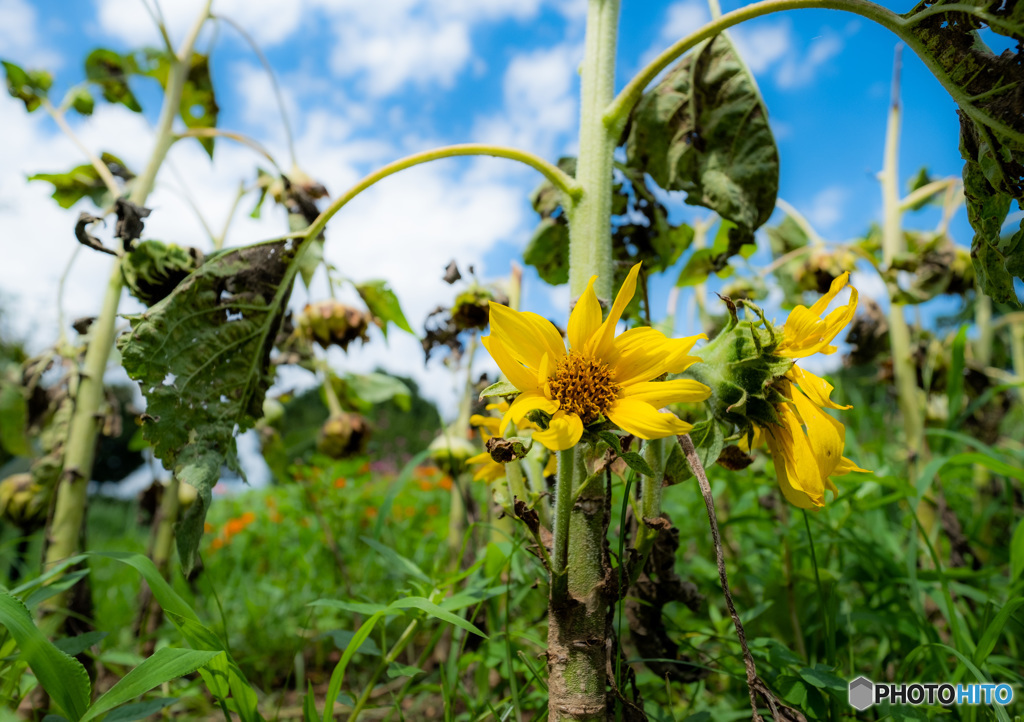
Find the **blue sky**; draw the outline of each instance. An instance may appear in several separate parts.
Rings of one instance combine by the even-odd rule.
[[[262,45],[282,84],[295,132],[299,165],[336,195],[375,167],[411,152],[446,143],[484,141],[515,145],[552,159],[574,151],[578,116],[576,67],[581,59],[585,2],[575,0],[215,0],[214,11],[237,20]],[[866,20],[836,11],[800,10],[748,22],[732,33],[763,90],[783,163],[779,196],[800,209],[827,239],[856,237],[880,214],[880,195],[875,175],[881,164],[895,37]],[[492,160],[449,160],[388,179],[343,210],[328,230],[328,257],[353,279],[386,278],[393,282],[415,329],[434,306],[452,300],[452,289],[439,280],[448,259],[475,264],[485,280],[501,277],[524,248],[536,219],[525,198],[540,179],[529,169]],[[5,231],[0,290],[17,317],[15,325],[38,348],[55,339],[54,290],[75,243],[70,232],[80,207],[64,213],[49,200],[46,185],[24,183],[28,172],[63,170],[83,161],[77,151],[41,112],[27,117],[17,100],[0,96],[0,124],[7,138],[0,151],[0,222]],[[97,45],[123,50],[159,42],[141,0],[0,0],[0,58],[55,71],[57,95],[82,79],[81,58]],[[251,182],[260,159],[244,148],[221,141],[212,164],[194,142],[177,144],[150,201],[148,236],[203,247],[205,234],[179,190],[184,185],[212,226],[219,229],[239,182]],[[289,161],[276,105],[258,61],[233,29],[225,25],[201,38],[199,49],[213,48],[212,65],[223,128],[249,133],[269,148],[286,168]],[[955,105],[915,55],[903,53],[904,126],[900,187],[925,164],[936,177],[960,174]],[[707,19],[708,11],[700,0],[625,0],[622,5],[618,74],[620,88],[645,60]],[[148,126],[159,111],[154,94],[139,83],[146,118],[107,104],[73,125],[90,149],[114,151],[139,171],[152,146]],[[380,364],[415,377],[450,410],[455,380],[438,363],[425,370],[416,339],[395,335],[334,361],[337,367],[364,370]],[[82,253],[70,275],[64,298],[68,319],[96,312],[108,266],[106,258]],[[528,271],[523,305],[563,321],[569,292],[546,286]],[[273,237],[285,227],[282,212],[269,210],[259,222],[240,213],[227,239],[231,245]],[[196,0],[162,1],[174,41],[180,41],[199,4]],[[958,242],[969,245],[970,233],[962,210],[952,227]],[[677,213],[690,218],[707,214],[678,204]],[[865,277],[865,294],[879,293],[880,285]],[[668,280],[656,286],[655,302],[667,295]],[[935,215],[921,214],[921,227],[934,225]],[[903,13],[909,2],[882,4]],[[725,12],[743,3],[724,2]],[[311,296],[325,295],[320,283]]]

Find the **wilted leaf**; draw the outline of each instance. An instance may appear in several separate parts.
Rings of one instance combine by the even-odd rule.
[[[404,315],[397,297],[389,287],[386,281],[378,280],[355,285],[357,290],[370,312],[383,322],[382,331],[387,337],[387,323],[393,323],[401,329],[411,334],[415,335]]]
[[[152,418],[143,427],[145,436],[153,445],[155,455],[181,479],[197,488],[199,494],[177,528],[179,554],[186,573],[193,567],[212,490],[224,463],[238,471],[234,434],[252,427],[263,414],[263,400],[271,382],[270,353],[286,307],[297,268],[298,242],[291,240],[267,242],[224,252],[212,257],[174,289],[169,296],[142,314],[128,316],[132,329],[117,340],[124,366],[131,377],[139,382],[147,401],[147,415]]]
[[[122,274],[130,293],[145,304],[150,306],[164,299],[182,281],[203,262],[203,254],[195,248],[183,248],[173,244],[164,244],[160,241],[148,240],[137,244],[135,248],[124,256],[121,266]]]
[[[647,172],[663,189],[685,191],[687,204],[704,206],[736,224],[727,248],[713,259],[712,270],[718,271],[743,244],[752,243],[754,230],[767,221],[774,209],[778,186],[779,162],[777,149],[768,122],[766,108],[750,73],[727,37],[721,34],[681,60],[656,87],[645,94],[634,111],[626,147],[629,165]]]
[[[975,268],[982,290],[998,301],[1019,305],[1013,286],[1013,276],[1024,277],[1024,230],[1004,239],[1000,230],[1013,200],[1024,201],[1024,68],[1020,51],[1024,36],[1024,16],[1018,3],[995,3],[972,0],[965,2],[922,0],[905,16],[910,30],[924,45],[918,52],[928,59],[936,75],[960,106],[961,134],[961,154],[964,158],[964,187],[969,219],[976,234],[971,247]],[[1018,41],[1016,50],[1007,50],[998,56],[986,45],[978,31],[986,29]]]
[[[121,104],[135,112],[141,112],[142,109],[128,84],[129,77],[138,72],[138,66],[133,56],[120,54],[112,50],[98,47],[88,55],[85,61],[85,70],[86,78],[100,87],[105,100],[112,103]]]
[[[6,61],[0,61],[6,72],[7,87],[10,95],[22,101],[25,105],[27,111],[32,112],[38,108],[52,85],[52,76],[48,71],[40,70],[26,71],[19,66]]]

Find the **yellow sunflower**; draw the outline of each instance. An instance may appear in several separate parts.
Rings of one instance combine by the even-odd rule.
[[[653,328],[633,328],[615,337],[615,330],[624,310],[635,292],[640,263],[631,268],[604,322],[599,301],[593,289],[594,276],[571,313],[567,330],[569,350],[554,325],[537,314],[518,311],[490,302],[490,334],[481,340],[509,382],[521,392],[504,416],[498,431],[503,432],[511,421],[519,425],[528,413],[537,409],[551,415],[548,430],[534,432],[533,438],[554,452],[569,449],[579,442],[585,426],[604,417],[625,431],[645,440],[686,433],[693,427],[668,411],[658,411],[667,404],[678,402],[698,402],[707,399],[711,391],[704,384],[690,379],[652,381],[667,373],[679,373],[701,359],[688,355],[695,342],[705,335],[672,340]]]
[[[786,400],[775,407],[781,425],[771,424],[760,427],[771,453],[781,490],[789,501],[802,509],[824,507],[824,489],[838,492],[830,477],[843,475],[852,471],[869,472],[843,456],[845,440],[845,427],[823,409],[848,409],[852,407],[835,404],[830,398],[833,388],[827,381],[794,364],[774,385]],[[783,339],[772,353],[783,358],[804,358],[815,353],[832,354],[838,349],[831,344],[837,335],[853,318],[858,300],[857,290],[852,287],[848,303],[824,315],[829,305],[849,282],[849,272],[833,280],[828,293],[809,308],[799,306],[793,309],[782,330]]]

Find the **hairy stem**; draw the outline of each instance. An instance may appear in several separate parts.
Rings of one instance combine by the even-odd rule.
[[[369,174],[332,202],[314,221],[305,233],[309,237],[314,238],[322,232],[331,218],[344,206],[363,191],[385,178],[402,170],[438,159],[463,156],[489,156],[517,160],[539,171],[570,199],[578,197],[581,193],[579,184],[570,176],[553,164],[533,154],[517,149],[485,144],[459,144],[434,149],[414,154],[388,164]]]
[[[74,554],[77,550],[85,512],[87,485],[92,473],[99,423],[98,414],[103,398],[103,379],[115,335],[115,325],[123,284],[119,258],[113,265],[99,316],[92,326],[66,445],[64,464],[48,535],[45,562],[47,568]],[[142,207],[152,189],[159,169],[173,141],[172,125],[178,110],[193,47],[203,24],[207,18],[212,0],[208,0],[183,43],[171,71],[162,108],[153,151],[144,173],[137,178],[129,200]],[[61,608],[67,597],[62,594],[51,599],[46,609],[51,612]]]
[[[584,192],[577,203],[568,207],[570,247],[570,296],[577,299],[583,292],[592,275],[598,275],[594,290],[599,299],[610,301],[613,289],[611,228],[610,224],[613,176],[613,155],[619,136],[602,122],[602,113],[614,97],[615,69],[619,0],[589,0],[584,57],[581,73],[581,102],[579,144],[576,178]]]

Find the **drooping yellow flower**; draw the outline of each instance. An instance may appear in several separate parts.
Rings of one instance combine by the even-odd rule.
[[[551,415],[548,430],[534,432],[533,438],[554,452],[571,448],[580,440],[585,426],[604,417],[625,431],[645,440],[686,433],[693,427],[671,413],[658,411],[669,403],[705,401],[711,391],[702,383],[689,379],[652,381],[665,373],[679,373],[700,359],[689,355],[694,343],[704,335],[672,340],[653,328],[634,328],[615,337],[616,326],[635,292],[640,263],[631,269],[604,321],[593,285],[597,276],[593,277],[569,317],[567,333],[569,344],[568,352],[556,327],[538,314],[516,311],[492,302],[490,306],[491,334],[481,340],[510,383],[521,391],[505,415],[498,430],[502,432],[511,421],[519,425],[528,413],[537,409]]]
[[[504,465],[493,460],[489,452],[485,451],[467,459],[467,463],[473,472],[473,481],[483,481],[489,483],[497,480],[505,476],[505,470]],[[489,439],[499,435],[498,429],[501,422],[499,418],[474,414],[470,419],[470,424],[480,430],[483,443],[486,444]],[[488,405],[488,410],[499,405]]]
[[[781,489],[788,500],[802,509],[823,507],[825,488],[838,493],[830,477],[843,475],[852,471],[866,472],[844,456],[845,427],[823,409],[847,409],[852,407],[837,405],[829,398],[833,388],[827,381],[794,364],[785,375],[773,385],[786,400],[776,405],[776,411],[781,425],[769,424],[760,428],[769,447]],[[783,339],[772,353],[785,358],[803,358],[816,353],[830,354],[838,350],[831,343],[837,335],[853,318],[858,298],[857,290],[852,287],[848,303],[825,316],[825,312],[831,302],[848,283],[850,273],[845,273],[832,283],[829,291],[810,308],[799,306],[792,311],[783,328]]]

